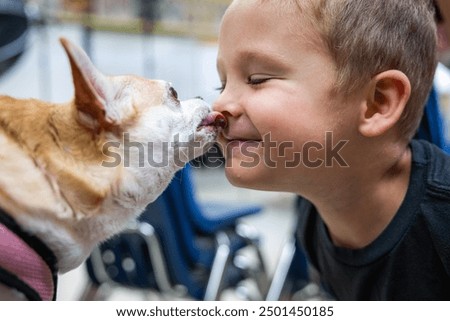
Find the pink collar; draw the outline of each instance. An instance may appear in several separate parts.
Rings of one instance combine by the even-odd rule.
[[[11,217],[0,210],[0,282],[23,293],[29,300],[55,300],[56,296],[56,260],[53,254],[44,243],[34,236],[27,233],[20,228]]]

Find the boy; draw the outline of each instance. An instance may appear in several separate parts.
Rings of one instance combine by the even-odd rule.
[[[226,176],[232,184],[247,188],[293,192],[302,197],[298,235],[310,261],[320,274],[323,285],[335,298],[345,300],[393,300],[450,299],[450,158],[425,141],[412,140],[421,118],[426,99],[432,84],[436,61],[436,30],[433,10],[429,0],[234,0],[224,16],[219,38],[218,69],[222,84],[221,93],[213,108],[226,116],[229,124],[219,141],[226,159]]]

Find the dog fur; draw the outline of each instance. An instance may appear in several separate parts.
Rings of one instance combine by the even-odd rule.
[[[59,271],[64,273],[80,265],[87,257],[95,245],[124,229],[129,221],[137,217],[147,205],[160,195],[180,168],[191,159],[201,155],[215,139],[219,129],[215,125],[200,126],[211,113],[210,106],[200,99],[179,101],[171,85],[164,81],[146,79],[135,76],[106,76],[99,72],[80,48],[65,39],[60,40],[69,58],[75,90],[74,100],[64,104],[55,104],[32,99],[20,100],[6,96],[0,96],[0,197],[0,207],[16,220],[23,229],[40,238],[55,254]],[[126,156],[123,137],[125,133],[131,142],[139,143],[156,159],[168,158],[167,166],[153,166],[143,161],[138,149],[129,148],[129,166],[103,166],[111,163],[113,151],[104,144],[111,143],[115,146],[114,155]],[[187,146],[197,144],[194,153],[187,153]],[[188,142],[176,150],[177,142]],[[185,154],[175,155],[176,151],[182,152],[184,147]]]

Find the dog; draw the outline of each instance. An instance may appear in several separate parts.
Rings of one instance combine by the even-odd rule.
[[[83,263],[95,245],[120,232],[163,192],[177,171],[192,159],[203,154],[216,139],[219,131],[227,125],[223,114],[211,111],[210,105],[199,98],[181,101],[169,82],[158,80],[150,80],[135,76],[107,76],[96,69],[84,51],[63,37],[60,41],[70,61],[75,92],[73,100],[64,104],[55,104],[33,99],[20,99],[0,95],[0,254],[0,299],[36,299],[51,300],[56,298],[56,275],[73,269]],[[142,150],[148,155],[147,160],[142,154]],[[149,156],[158,166],[148,161]]]

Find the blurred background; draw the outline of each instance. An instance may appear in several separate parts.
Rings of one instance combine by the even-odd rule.
[[[81,45],[87,52],[99,69],[108,74],[132,73],[151,78],[159,78],[171,81],[183,97],[202,96],[209,101],[213,101],[216,95],[215,88],[219,86],[215,70],[216,39],[221,17],[230,0],[212,0],[208,1],[192,0],[185,1],[177,0],[39,0],[18,1],[12,0],[1,0],[0,5],[5,7],[12,3],[24,2],[31,27],[27,32],[23,61],[1,78],[2,84],[2,91],[26,97],[32,96],[53,101],[64,101],[71,97],[70,77],[61,73],[67,73],[68,68],[66,58],[58,42],[59,37],[64,36]],[[16,78],[27,82],[27,90],[16,86]],[[2,37],[7,38],[4,31]]]
[[[65,37],[83,47],[99,70],[108,75],[134,74],[149,78],[170,81],[182,99],[200,96],[212,105],[217,96],[220,84],[216,71],[217,38],[221,17],[232,0],[0,0],[0,95],[9,95],[21,98],[36,98],[53,102],[66,102],[73,97],[72,78],[68,61],[58,39]],[[195,199],[200,203],[215,201],[238,206],[253,204],[261,209],[255,215],[244,215],[235,221],[252,227],[256,233],[267,280],[282,279],[287,276],[290,263],[295,259],[292,248],[292,233],[295,228],[295,196],[287,193],[264,192],[242,189],[231,186],[225,178],[222,166],[210,166],[207,156],[194,162],[192,172]],[[136,269],[136,262],[130,262],[129,257],[121,258],[119,264],[113,260],[121,255],[102,249],[100,260],[110,287],[106,300],[125,300],[160,299],[161,289],[144,289],[109,279],[120,276],[115,265],[117,263],[125,274]],[[440,47],[440,63],[436,75],[436,88],[439,94],[446,131],[446,138],[450,139],[450,77],[446,65],[450,64],[448,44],[443,40]],[[84,265],[60,277],[57,300],[79,300],[93,279]],[[227,291],[221,291],[219,299],[242,300],[253,298],[260,299],[265,297],[250,285],[244,286],[237,285]],[[190,299],[185,290],[165,293],[164,299]],[[297,298],[318,298],[316,288],[310,289]],[[190,262],[188,274],[198,276],[197,262]],[[272,292],[272,297],[279,300],[283,281]],[[175,276],[169,275],[171,283],[176,275],[187,271],[175,271]],[[208,155],[221,156],[215,148]],[[209,278],[211,271],[203,267],[203,272]],[[294,271],[298,277],[306,271]],[[179,289],[181,284],[170,284],[175,288]],[[301,289],[305,284],[295,285]]]

